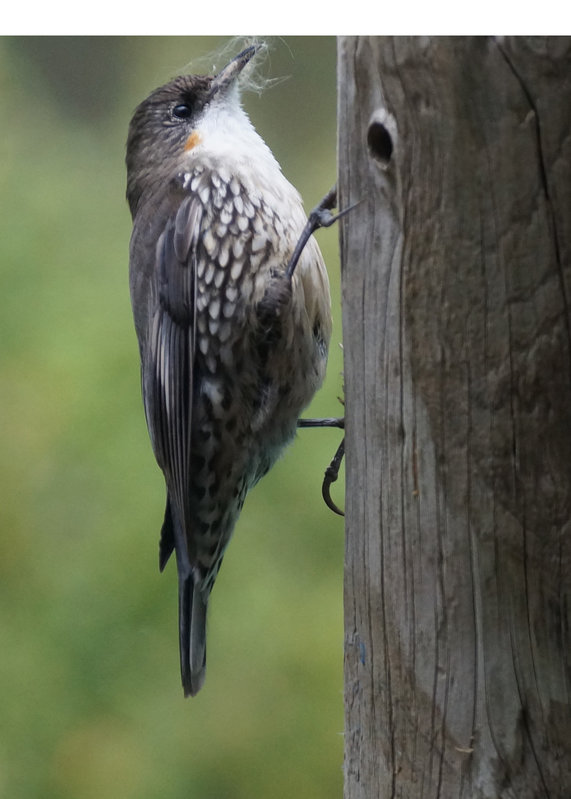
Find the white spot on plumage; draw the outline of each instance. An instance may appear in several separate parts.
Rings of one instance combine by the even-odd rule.
[[[233,240],[233,254],[235,258],[241,258],[243,254],[244,250],[244,239],[240,237]]]
[[[255,235],[252,239],[251,248],[253,253],[259,252],[261,250],[266,247],[268,240],[267,235]]]
[[[236,259],[233,263],[230,272],[231,277],[235,282],[239,278],[242,272],[244,261],[240,259]],[[228,296],[228,290],[227,293]]]
[[[229,260],[230,248],[231,243],[227,238],[221,242],[222,244],[218,258],[218,262],[219,266],[223,268],[227,266]]]
[[[208,206],[210,195],[210,189],[207,183],[203,182],[199,189],[198,194],[199,197],[204,206]]]
[[[235,304],[232,302],[224,302],[222,309],[223,316],[226,318],[230,318],[233,316],[235,309]]]
[[[217,242],[210,228],[204,232],[203,237],[203,243],[207,253],[212,257],[217,249]],[[202,267],[204,269],[203,264]],[[200,270],[200,263],[199,268]]]
[[[223,399],[223,391],[220,384],[220,381],[206,378],[202,381],[201,388],[202,393],[208,397],[212,404],[216,406],[220,405]]]
[[[233,216],[231,206],[226,205],[221,211],[220,216],[220,220],[223,224],[228,225],[232,220]]]
[[[210,301],[208,308],[208,312],[212,319],[217,319],[219,315],[220,311],[220,300],[217,296]]]
[[[204,281],[207,286],[211,284],[214,276],[215,270],[215,265],[213,262],[209,262],[207,266],[206,272],[204,276]]]
[[[225,272],[221,269],[217,269],[214,280],[214,284],[217,289],[220,289],[221,286],[224,281],[225,276]]]
[[[261,214],[256,214],[253,219],[253,229],[256,234],[262,234],[265,228],[264,224],[264,220]]]

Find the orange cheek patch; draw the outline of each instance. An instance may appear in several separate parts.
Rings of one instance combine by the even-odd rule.
[[[197,131],[193,131],[188,138],[185,144],[184,149],[185,151],[189,151],[196,147],[201,141],[201,137]]]

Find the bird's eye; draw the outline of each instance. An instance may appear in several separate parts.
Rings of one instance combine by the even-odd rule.
[[[186,103],[176,104],[172,110],[173,116],[179,119],[188,119],[191,115],[192,111],[190,106]]]

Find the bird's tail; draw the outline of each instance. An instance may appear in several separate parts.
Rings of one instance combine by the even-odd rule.
[[[195,696],[202,686],[205,678],[206,658],[206,622],[207,602],[199,586],[193,578],[192,574],[179,574],[179,631],[181,674],[185,696]]]

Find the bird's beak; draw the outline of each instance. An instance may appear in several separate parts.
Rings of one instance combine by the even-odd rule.
[[[260,48],[258,45],[252,45],[241,52],[220,71],[215,77],[211,85],[210,94],[211,100],[218,92],[225,92],[235,81],[247,64]]]

